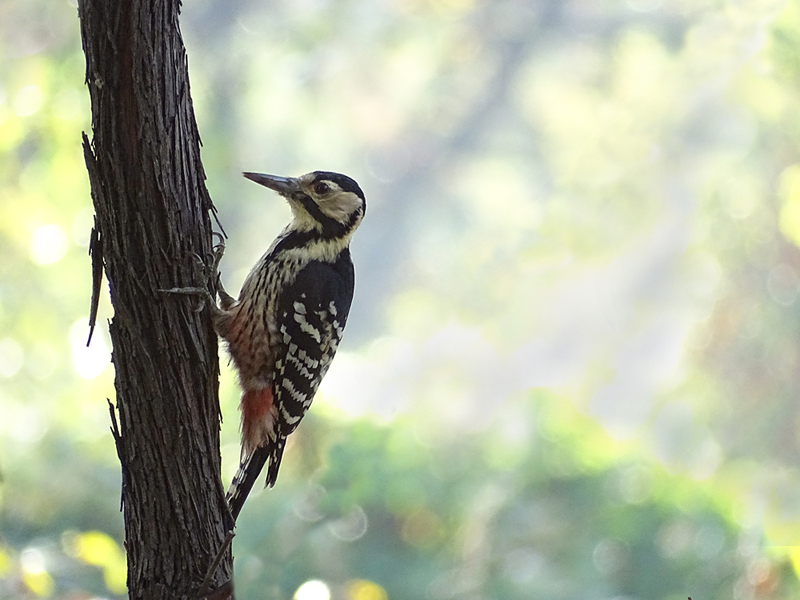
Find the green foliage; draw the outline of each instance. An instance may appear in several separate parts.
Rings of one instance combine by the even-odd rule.
[[[561,598],[589,592],[593,597],[678,598],[688,590],[701,598],[729,598],[737,578],[746,568],[746,559],[737,549],[740,527],[726,517],[714,494],[689,478],[669,474],[654,460],[645,458],[605,436],[593,420],[577,413],[564,398],[542,393],[515,403],[514,409],[535,425],[515,454],[515,468],[488,468],[487,455],[503,440],[500,414],[483,433],[421,444],[413,422],[399,419],[390,425],[312,417],[291,451],[295,457],[312,438],[336,439],[309,480],[284,477],[285,491],[261,493],[246,508],[242,520],[260,530],[239,532],[236,549],[239,592],[249,598],[277,583],[276,597],[287,597],[306,580],[321,578],[334,590],[345,590],[354,577],[380,583],[390,598],[449,597],[476,593],[499,598]],[[797,593],[793,576],[780,582],[780,593]],[[614,459],[597,461],[585,455],[592,448]],[[247,577],[247,564],[259,560],[270,567],[256,569]],[[789,565],[778,563],[770,568],[787,570]],[[567,429],[552,425],[562,419]]]

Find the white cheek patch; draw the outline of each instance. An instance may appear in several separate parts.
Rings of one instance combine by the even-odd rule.
[[[362,200],[353,193],[339,191],[319,204],[320,208],[324,214],[342,223],[348,221],[351,215],[362,208]]]

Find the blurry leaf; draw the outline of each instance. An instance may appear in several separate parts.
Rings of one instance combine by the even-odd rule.
[[[73,550],[76,556],[88,564],[94,565],[102,568],[105,582],[110,591],[116,594],[122,594],[126,591],[127,571],[127,564],[125,554],[111,537],[101,531],[92,531],[78,534],[72,539]]]
[[[31,572],[23,569],[22,579],[26,586],[35,594],[40,597],[47,597],[53,594],[55,586],[53,579],[46,571]]]
[[[385,590],[379,585],[371,581],[363,580],[353,580],[347,584],[347,600],[388,600],[388,596]]]
[[[10,574],[12,567],[12,563],[11,558],[8,552],[4,547],[0,546],[0,578],[3,578]]]
[[[795,164],[786,168],[781,174],[779,181],[779,196],[782,202],[780,210],[780,228],[785,237],[800,247],[800,164]]]
[[[796,576],[800,579],[800,545],[791,546],[789,553],[790,560]]]

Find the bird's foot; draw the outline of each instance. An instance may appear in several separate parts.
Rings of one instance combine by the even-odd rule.
[[[210,272],[215,279],[215,287],[220,300],[220,304],[223,310],[228,310],[234,303],[236,299],[229,295],[224,288],[218,268],[218,266],[224,254],[225,248],[224,237],[219,233],[213,231],[213,235],[218,239],[218,243],[213,248],[213,258]]]
[[[225,251],[225,245],[223,235],[217,232],[212,232],[212,236],[217,242],[213,247],[211,253],[203,257],[195,253],[192,254],[197,270],[197,276],[205,283],[214,282],[215,286],[220,286],[220,276],[218,268]]]
[[[212,236],[219,241],[213,246],[211,266],[209,272],[219,280],[219,272],[218,268],[226,248],[222,234],[217,232],[212,232]]]
[[[167,289],[159,289],[159,293],[170,294],[176,294],[199,297],[200,302],[196,309],[197,313],[207,306],[214,310],[219,310],[214,297],[206,286],[209,282],[213,281],[223,303],[230,297],[225,291],[221,284],[218,266],[224,254],[225,246],[223,236],[215,231],[211,234],[219,241],[214,246],[211,256],[206,260],[196,254],[192,255],[194,259],[198,278],[204,283],[200,286],[175,287]]]

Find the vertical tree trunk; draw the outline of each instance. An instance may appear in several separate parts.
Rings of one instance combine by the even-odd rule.
[[[130,598],[150,600],[205,597],[210,588],[218,591],[211,596],[224,599],[231,595],[232,556],[228,547],[205,590],[199,589],[215,557],[224,547],[230,524],[220,477],[217,341],[206,312],[197,313],[192,299],[160,295],[158,289],[201,284],[194,254],[205,257],[211,250],[211,204],[200,159],[199,139],[190,98],[186,57],[178,24],[179,0],[80,0],[78,5],[91,101],[93,140],[83,139],[99,236],[115,314],[111,326],[119,427],[113,421],[121,469]]]

